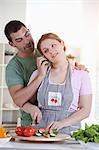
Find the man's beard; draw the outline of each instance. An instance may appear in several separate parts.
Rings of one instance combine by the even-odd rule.
[[[26,48],[27,50],[28,48],[27,53],[30,48],[31,52],[35,51],[34,50],[34,42],[30,42],[25,46],[24,51],[26,51]]]

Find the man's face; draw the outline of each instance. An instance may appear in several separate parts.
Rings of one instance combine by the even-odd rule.
[[[19,51],[19,52],[28,54],[33,52],[34,50],[34,42],[31,35],[29,30],[23,26],[19,29],[21,30],[16,31],[18,32],[12,33],[10,35],[12,39],[12,42],[10,42],[10,45],[17,48]]]

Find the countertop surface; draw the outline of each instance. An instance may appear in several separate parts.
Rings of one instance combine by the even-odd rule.
[[[14,140],[16,141],[11,141],[3,145],[0,145],[0,150],[7,150],[5,149],[9,150],[13,149],[14,150],[85,150],[86,148],[81,145],[81,144],[69,142],[65,140],[66,141],[56,142],[32,142],[24,141]]]

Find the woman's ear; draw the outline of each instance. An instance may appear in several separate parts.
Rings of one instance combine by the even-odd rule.
[[[66,47],[63,40],[62,39],[61,43],[64,49],[64,51],[66,51]]]
[[[61,43],[64,47],[64,42],[65,41],[61,40]]]

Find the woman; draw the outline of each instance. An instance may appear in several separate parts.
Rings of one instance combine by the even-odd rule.
[[[36,126],[46,128],[55,129],[60,130],[58,131],[62,133],[66,133],[70,134],[71,131],[74,131],[80,128],[80,122],[84,119],[89,116],[91,108],[92,95],[91,86],[90,80],[88,72],[80,70],[75,70],[70,64],[66,58],[65,53],[66,48],[65,47],[63,40],[62,40],[55,34],[51,33],[47,33],[47,34],[42,35],[39,41],[38,40],[37,48],[41,53],[44,57],[40,58],[42,62],[41,65],[44,63],[45,64],[45,68],[44,72],[46,72],[46,73],[45,77],[38,90],[37,95],[37,99],[39,107],[42,113],[42,118],[41,122]],[[30,82],[37,76],[38,72],[39,71],[37,71],[33,73],[31,77]],[[51,63],[47,64],[48,60]],[[48,68],[47,65],[49,66]],[[47,67],[47,71],[46,70]]]

